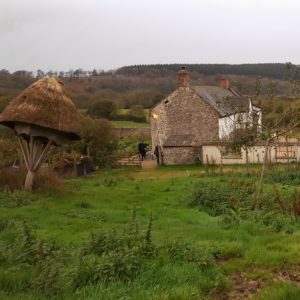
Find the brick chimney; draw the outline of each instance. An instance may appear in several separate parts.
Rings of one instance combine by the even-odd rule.
[[[229,80],[225,78],[223,78],[221,79],[219,84],[221,88],[225,89],[229,89]]]
[[[179,86],[180,87],[188,87],[189,85],[189,73],[186,69],[185,67],[181,67],[181,70],[176,74],[178,74]]]

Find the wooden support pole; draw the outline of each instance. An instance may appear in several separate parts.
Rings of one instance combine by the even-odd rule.
[[[32,191],[34,183],[34,179],[36,174],[36,172],[32,172],[31,170],[28,170],[25,181],[24,188],[27,191]]]
[[[40,138],[31,136],[29,140],[25,140],[20,136],[18,136],[18,139],[21,151],[24,158],[25,164],[27,169],[27,173],[24,186],[24,189],[28,191],[32,191],[34,183],[35,175],[41,164],[43,158],[46,153],[50,147],[54,143],[50,139],[44,147],[43,142]]]
[[[19,135],[18,137],[18,140],[20,147],[24,160],[27,170],[29,170],[29,166],[27,154],[24,144],[23,145],[22,139]]]
[[[47,144],[46,145],[42,151],[39,157],[35,163],[33,167],[33,171],[34,170],[36,171],[40,166],[42,160],[45,154],[48,150],[52,144],[53,142],[52,140],[48,140]]]

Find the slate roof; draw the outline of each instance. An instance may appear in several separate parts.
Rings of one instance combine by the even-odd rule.
[[[190,135],[170,135],[165,142],[163,146],[166,147],[190,147],[194,145],[194,140],[195,142],[196,135],[188,134]]]
[[[221,117],[227,116],[239,112],[249,112],[249,98],[240,95],[239,93],[232,89],[226,89],[216,86],[192,86],[191,88],[202,98],[210,105],[217,110]]]

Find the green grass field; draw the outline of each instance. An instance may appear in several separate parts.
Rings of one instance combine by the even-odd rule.
[[[148,123],[142,123],[130,121],[110,121],[113,127],[118,128],[150,128],[150,124]]]
[[[256,165],[251,170],[251,175],[246,175],[243,166],[225,167],[223,175],[216,169],[209,170],[197,165],[192,166],[164,167],[153,170],[145,170],[130,168],[102,171],[91,177],[68,180],[66,192],[37,192],[32,195],[22,193],[0,194],[1,215],[0,230],[0,298],[5,299],[243,299],[251,295],[255,299],[300,299],[300,242],[300,226],[288,213],[281,213],[275,197],[273,202],[273,186],[276,185],[282,196],[288,199],[298,185],[296,181],[286,182],[278,176],[266,178],[265,195],[261,210],[253,213],[247,208],[251,197],[247,195],[259,177]],[[82,263],[79,258],[85,250],[93,232],[108,232],[113,228],[117,231],[109,239],[128,229],[133,220],[133,212],[137,214],[134,220],[138,225],[138,231],[142,236],[146,235],[150,214],[153,218],[151,233],[152,241],[157,247],[151,257],[143,256],[141,269],[132,280],[115,280],[117,270],[108,281],[100,281],[92,268],[98,264],[108,266],[102,261],[109,258],[86,255]],[[207,186],[215,185],[216,191],[214,195],[207,194],[205,199],[214,199],[218,203],[221,190],[228,188],[234,195],[237,190],[243,193],[232,219],[230,214],[220,214],[206,206],[190,205],[197,184],[205,190]],[[77,289],[70,284],[74,276],[83,283],[89,271],[95,276]],[[59,247],[57,251],[43,243],[29,242],[35,239],[41,241],[55,240]],[[24,233],[23,224],[24,219],[36,237]],[[135,261],[127,257],[125,268]],[[97,247],[109,242],[103,240]],[[233,197],[226,200],[236,203]],[[117,248],[119,241],[113,240]],[[31,255],[37,258],[32,262]]]

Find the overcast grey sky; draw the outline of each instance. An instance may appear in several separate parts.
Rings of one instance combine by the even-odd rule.
[[[67,70],[71,68],[96,69],[110,69],[133,64],[174,63],[243,63],[266,62],[292,62],[300,65],[300,1],[295,0],[99,0],[0,0],[0,69],[5,68],[11,71],[22,69],[35,70],[39,68],[46,70]]]

